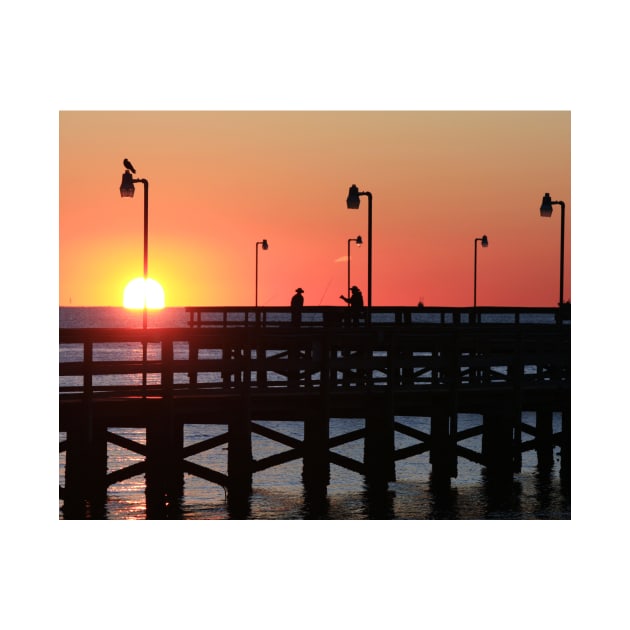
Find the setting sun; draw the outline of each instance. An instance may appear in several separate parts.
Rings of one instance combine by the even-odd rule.
[[[136,278],[129,282],[125,288],[123,296],[123,307],[130,309],[140,309],[144,308],[145,302],[145,282],[143,278]],[[146,304],[148,309],[162,309],[165,305],[165,297],[164,290],[158,282],[148,277],[146,284]]]

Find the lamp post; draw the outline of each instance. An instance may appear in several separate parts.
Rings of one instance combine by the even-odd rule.
[[[350,242],[356,242],[357,246],[361,246],[363,241],[360,235],[353,239],[347,239],[347,287],[348,290],[347,295],[350,300],[350,277],[351,279],[350,272]]]
[[[553,201],[549,193],[544,194],[540,210],[540,217],[550,218],[552,215],[553,205],[561,205],[561,223],[560,246],[560,286],[559,307],[562,308],[564,302],[563,298],[564,284],[564,242],[565,220],[565,205],[564,201]]]
[[[134,183],[142,183],[144,187],[144,239],[143,262],[144,292],[143,329],[147,329],[147,299],[148,261],[148,183],[147,179],[133,179],[132,171],[135,175],[135,169],[126,158],[123,163],[126,169],[123,174],[120,189],[121,197],[133,197],[135,190]]]
[[[347,200],[347,209],[358,209],[360,205],[360,196],[367,196],[368,200],[368,295],[367,299],[368,305],[368,322],[371,321],[372,290],[372,193],[367,191],[360,191],[356,185],[352,185],[349,189]]]
[[[477,306],[477,244],[480,240],[483,248],[488,247],[488,239],[486,235],[481,236],[483,237],[475,238],[474,241],[474,303],[475,323],[477,323],[477,314],[476,310]]]
[[[258,245],[262,245],[262,250],[267,250],[269,246],[267,240],[263,239],[262,241],[256,243],[256,275],[255,300],[255,304],[258,308]]]
[[[134,179],[132,173],[137,172],[129,160],[125,158],[123,164],[126,170],[123,174],[120,189],[121,197],[133,197],[135,190],[134,183],[142,183],[144,187],[144,224],[143,270],[144,286],[143,297],[143,330],[147,329],[148,314],[147,305],[148,256],[148,180],[139,178]],[[143,347],[143,387],[146,387],[147,375],[146,371],[147,351],[147,342],[145,338],[142,343]]]

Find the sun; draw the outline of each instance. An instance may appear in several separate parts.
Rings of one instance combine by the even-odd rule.
[[[146,291],[144,278],[135,278],[126,285],[123,296],[123,306],[128,309],[143,309],[145,305],[145,292],[146,294],[146,305],[148,309],[162,309],[165,305],[165,295],[162,286],[156,281],[150,278],[146,279]]]

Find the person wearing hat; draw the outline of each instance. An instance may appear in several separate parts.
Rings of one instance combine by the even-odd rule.
[[[350,298],[348,298],[343,295],[338,296],[343,300],[349,304],[353,317],[353,321],[356,326],[360,317],[362,313],[364,305],[363,298],[362,294],[359,288],[355,284],[350,288],[351,294]]]
[[[295,293],[292,297],[291,301],[292,317],[292,323],[295,325],[299,325],[301,320],[301,310],[303,306],[304,302],[303,294],[304,292],[302,288],[297,288]]]

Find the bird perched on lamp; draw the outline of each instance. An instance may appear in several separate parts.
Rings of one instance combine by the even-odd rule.
[[[136,171],[135,169],[129,160],[125,158],[123,162],[124,167],[134,173],[135,175]]]

